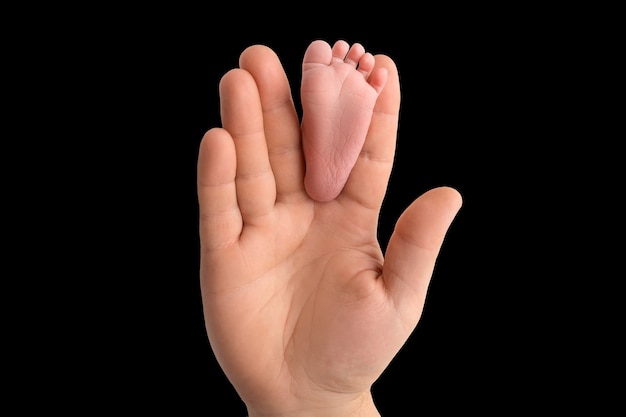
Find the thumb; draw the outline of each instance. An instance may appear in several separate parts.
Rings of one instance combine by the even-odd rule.
[[[445,236],[452,222],[462,205],[461,195],[455,189],[447,187],[439,187],[430,190],[418,197],[401,215],[392,234],[388,244],[383,267],[383,277],[388,293],[394,304],[401,319],[409,326],[414,327],[421,316],[429,283],[434,270],[435,263]]]

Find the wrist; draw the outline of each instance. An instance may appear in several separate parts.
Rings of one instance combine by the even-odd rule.
[[[299,406],[292,406],[287,409],[280,408],[280,410],[258,410],[249,406],[247,407],[248,417],[381,417],[374,403],[371,393],[368,392],[350,400],[343,402],[332,402],[330,405],[328,402],[312,403],[308,402]]]

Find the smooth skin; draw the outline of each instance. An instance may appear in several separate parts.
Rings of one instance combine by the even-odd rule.
[[[344,186],[364,143],[377,99],[387,81],[387,72],[385,67],[375,67],[375,58],[358,43],[351,45],[340,39],[332,47],[324,40],[315,40],[308,47],[304,55],[302,67],[301,98],[303,113],[301,128],[304,153],[306,163],[305,188],[310,197],[321,202],[329,201],[337,197]]]
[[[389,77],[376,102],[363,148],[341,193],[330,202],[320,203],[310,198],[304,187],[305,165],[299,123],[286,74],[276,54],[266,46],[252,45],[241,54],[239,65],[225,74],[219,84],[222,126],[210,129],[201,140],[198,163],[198,193],[200,218],[201,261],[200,280],[207,333],[216,358],[246,406],[250,417],[379,417],[370,388],[398,352],[418,323],[436,260],[447,231],[463,202],[455,188],[436,187],[417,198],[400,217],[384,257],[377,239],[378,217],[393,163],[400,102],[400,88],[396,64],[386,55],[375,55],[375,68],[384,68]]]

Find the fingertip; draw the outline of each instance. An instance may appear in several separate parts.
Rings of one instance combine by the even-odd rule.
[[[198,186],[211,186],[217,184],[222,184],[234,181],[236,165],[235,147],[231,135],[224,129],[219,127],[215,127],[210,129],[204,134],[199,146],[197,166]]]
[[[223,102],[232,96],[237,96],[241,94],[248,94],[248,89],[255,87],[254,80],[248,71],[240,68],[232,68],[225,73],[220,80],[219,85],[219,90],[221,101]]]
[[[387,55],[383,54],[375,54],[374,57],[376,62],[376,66],[386,68],[387,70],[390,74],[396,72],[397,72],[397,67],[395,62],[392,58]]]
[[[459,190],[450,186],[441,186],[434,189],[439,192],[444,193],[444,196],[447,200],[447,206],[451,209],[458,212],[463,205],[464,200],[462,195]]]
[[[247,47],[240,55],[239,60],[239,64],[240,68],[246,68],[250,66],[249,62],[250,63],[254,63],[255,66],[257,62],[264,62],[268,59],[277,59],[277,55],[275,51],[268,46],[263,44],[256,44]]]

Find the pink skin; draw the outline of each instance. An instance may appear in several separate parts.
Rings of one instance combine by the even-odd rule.
[[[374,56],[357,43],[350,46],[346,41],[339,40],[331,47],[326,41],[316,40],[309,45],[303,58],[301,92],[303,115],[301,126],[303,146],[306,163],[305,188],[310,197],[316,201],[325,202],[333,200],[340,194],[359,155],[369,128],[375,103],[387,80],[387,71],[383,68],[376,68]]]

